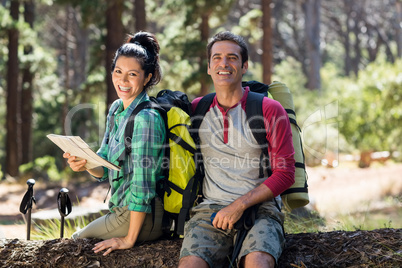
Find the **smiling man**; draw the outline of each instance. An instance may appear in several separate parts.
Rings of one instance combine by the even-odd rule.
[[[238,259],[243,267],[274,267],[284,247],[283,218],[279,205],[279,195],[294,183],[294,153],[291,130],[286,112],[278,102],[268,98],[263,99],[263,113],[268,143],[272,174],[268,175],[268,171],[264,171],[264,176],[260,176],[259,169],[261,150],[253,136],[246,118],[245,108],[249,87],[242,88],[242,77],[248,70],[248,50],[243,38],[230,32],[221,32],[214,36],[207,46],[208,64],[208,73],[212,78],[216,94],[199,127],[200,148],[204,160],[205,174],[203,185],[204,201],[192,210],[192,216],[185,226],[185,235],[181,251],[179,267],[222,267],[229,262],[237,232],[234,226],[248,208],[260,204],[254,225],[249,231],[241,247]],[[192,101],[194,111],[202,98]],[[210,216],[217,213],[212,221]]]

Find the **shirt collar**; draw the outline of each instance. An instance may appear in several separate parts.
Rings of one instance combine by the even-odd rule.
[[[230,110],[234,108],[240,104],[241,104],[243,109],[244,109],[246,103],[247,97],[249,91],[249,87],[247,86],[242,88],[244,89],[243,95],[239,102],[234,105],[231,107],[226,111],[220,106],[217,100],[217,96],[215,95],[212,105],[213,106],[217,106],[222,113],[226,113]]]
[[[121,100],[120,104],[115,113],[115,115],[119,114],[123,116],[128,115],[126,114],[130,115],[137,106],[139,104],[143,102],[144,101],[148,101],[149,99],[148,95],[146,93],[144,89],[131,103],[127,108],[128,109],[124,109],[123,103]]]

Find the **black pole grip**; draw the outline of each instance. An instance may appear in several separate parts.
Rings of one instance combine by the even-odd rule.
[[[35,197],[33,195],[33,187],[35,183],[35,180],[31,178],[27,180],[28,189],[24,196],[20,205],[20,212],[24,214],[26,214],[27,210],[32,208],[32,203],[36,203]]]
[[[61,223],[60,228],[61,226],[60,233],[60,238],[63,238],[64,234],[64,217],[71,213],[72,208],[70,199],[68,195],[68,191],[69,192],[67,188],[62,188],[59,193],[57,197],[58,209],[61,216]]]
[[[27,240],[30,240],[31,220],[31,215],[32,203],[36,203],[35,197],[33,195],[33,187],[35,183],[35,180],[31,178],[27,180],[28,189],[24,196],[20,205],[20,212],[24,214],[28,212],[27,221]]]
[[[59,212],[61,216],[65,217],[71,213],[72,209],[72,205],[70,199],[68,195],[69,190],[66,188],[62,188],[59,193],[57,198],[58,208]]]

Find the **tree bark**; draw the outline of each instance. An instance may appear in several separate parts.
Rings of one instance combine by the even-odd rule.
[[[311,90],[321,89],[320,69],[321,65],[320,44],[320,12],[321,0],[306,0],[304,5],[305,15],[305,27],[306,33],[307,53],[308,63],[309,63],[307,88]]]
[[[396,20],[394,24],[396,38],[395,39],[397,43],[397,57],[400,58],[402,57],[402,32],[400,23],[402,22],[402,2],[400,1],[395,1],[395,7],[396,5],[395,11],[396,15],[395,13]]]
[[[207,61],[206,52],[205,54],[203,50],[199,57],[200,71],[202,72],[200,81],[201,87],[200,92],[200,96],[204,96],[208,93],[209,89],[208,84],[209,86],[208,80],[209,78],[207,74]],[[209,22],[210,12],[209,12],[202,14],[201,19],[200,30],[201,42],[205,44],[206,45],[208,40],[209,34]]]
[[[146,13],[145,4],[145,0],[134,0],[134,10],[135,24],[135,28],[136,32],[141,31],[146,31],[147,29]]]
[[[262,28],[263,32],[262,45],[261,44],[262,50],[262,66],[263,72],[262,76],[263,80],[263,83],[268,84],[272,82],[271,80],[273,68],[273,55],[272,50],[273,52],[272,41],[273,39],[271,21],[271,6],[272,0],[261,0],[261,6],[263,14],[262,19]]]
[[[19,30],[13,25],[8,31],[8,36],[9,40],[8,47],[7,78],[7,102],[6,100],[7,107],[6,126],[7,130],[6,145],[6,160],[5,173],[11,176],[18,176],[19,172],[18,170],[20,162],[20,140],[19,125],[20,121],[19,106],[20,93],[19,80],[19,61],[18,56]],[[18,0],[11,0],[10,13],[15,24],[18,21],[20,4]]]
[[[112,81],[111,68],[112,63],[116,50],[123,44],[124,40],[124,29],[122,21],[123,0],[118,0],[114,1],[108,1],[108,7],[106,11],[106,25],[107,29],[106,42],[106,67],[105,65],[106,72],[107,94],[107,108],[111,105],[113,101],[117,99],[118,97],[113,85]]]
[[[21,143],[22,157],[21,164],[23,164],[31,162],[33,157],[32,150],[32,124],[33,102],[33,74],[31,70],[31,64],[29,61],[25,63],[23,70],[22,86],[21,103],[21,137],[22,141]],[[28,0],[24,2],[24,18],[25,22],[29,24],[31,29],[33,29],[34,17],[34,5],[33,0]],[[24,55],[29,55],[33,53],[33,47],[30,45],[26,45],[24,48]]]
[[[352,10],[354,22],[352,30],[353,35],[355,40],[354,45],[354,54],[355,54],[352,61],[352,69],[356,77],[358,75],[359,67],[361,60],[361,47],[360,43],[361,41],[361,37],[360,32],[361,34],[360,24],[362,20],[363,4],[359,5],[356,4],[358,3],[353,3],[352,6],[353,10]]]
[[[72,8],[69,4],[66,7],[66,18],[65,25],[64,30],[65,28],[65,34],[63,42],[64,65],[64,92],[65,98],[62,109],[61,118],[63,133],[65,135],[70,135],[72,129],[66,129],[66,123],[69,106],[69,96],[68,91],[71,89],[70,84],[70,56],[71,56],[69,52],[70,48],[69,44],[70,44],[69,38],[71,34],[72,14]]]
[[[349,76],[351,71],[351,49],[350,35],[351,29],[350,25],[351,21],[351,14],[352,10],[351,8],[351,4],[348,0],[344,0],[344,9],[346,12],[346,32],[343,32],[341,28],[340,30],[344,35],[345,40],[344,41],[345,56],[344,61],[344,71],[346,76]]]

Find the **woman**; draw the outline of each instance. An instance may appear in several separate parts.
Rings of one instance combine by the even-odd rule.
[[[163,211],[161,203],[155,192],[157,182],[162,176],[161,165],[164,152],[163,145],[166,136],[163,119],[155,109],[143,109],[136,115],[131,145],[132,149],[130,155],[124,159],[119,172],[102,167],[91,169],[85,169],[86,160],[77,161],[75,157],[68,154],[63,154],[73,171],[87,171],[99,181],[109,179],[111,187],[111,197],[109,203],[110,212],[104,216],[92,222],[81,230],[73,234],[73,238],[98,238],[106,240],[96,244],[93,249],[95,253],[106,250],[103,255],[107,255],[114,250],[131,248],[138,241],[153,240],[158,238],[162,234],[161,227],[161,220]],[[108,114],[106,131],[101,147],[97,153],[106,160],[115,163],[124,150],[124,133],[125,127],[131,113],[137,105],[145,101],[150,101],[146,91],[161,80],[161,69],[159,63],[159,45],[154,35],[146,32],[139,32],[133,36],[129,36],[127,43],[123,44],[116,52],[112,67],[112,80],[119,99],[112,104]],[[155,207],[154,216],[151,209]],[[151,205],[153,198],[155,203]],[[111,122],[113,127],[109,127]]]

